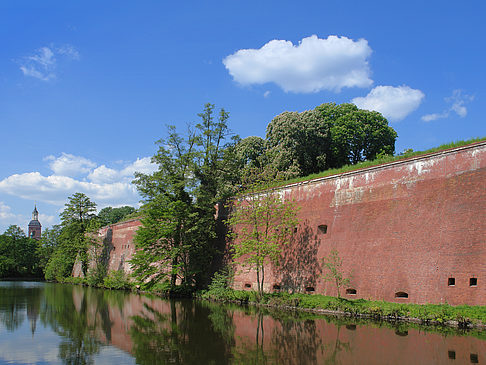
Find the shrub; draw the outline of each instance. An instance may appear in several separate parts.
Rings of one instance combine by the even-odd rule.
[[[133,286],[132,285],[125,274],[123,270],[118,270],[114,271],[110,271],[103,281],[103,285],[105,288],[112,289],[129,289]]]

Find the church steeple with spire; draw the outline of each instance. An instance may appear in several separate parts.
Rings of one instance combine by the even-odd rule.
[[[35,204],[34,210],[32,213],[32,219],[29,224],[28,227],[28,233],[29,237],[38,240],[41,238],[41,233],[42,227],[38,219],[39,214]]]

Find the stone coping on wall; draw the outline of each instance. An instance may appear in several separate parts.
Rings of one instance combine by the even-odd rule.
[[[104,226],[99,229],[101,230],[116,227],[131,223],[138,222],[142,221],[141,220],[141,217],[137,217],[139,218],[134,218],[129,220],[123,221],[122,221]]]
[[[431,159],[440,156],[453,154],[464,150],[473,149],[480,147],[486,147],[486,141],[482,141],[458,147],[451,148],[422,155],[407,158],[395,161],[358,169],[350,171],[331,175],[288,184],[272,188],[274,190],[286,189],[298,186],[317,183],[328,180],[333,180],[333,179],[356,175],[373,171],[387,169],[417,161]]]

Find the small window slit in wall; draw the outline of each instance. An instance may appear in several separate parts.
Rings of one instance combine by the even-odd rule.
[[[396,292],[395,294],[395,298],[407,298],[409,297],[408,293],[400,291],[401,292]]]
[[[349,324],[345,326],[346,328],[347,329],[352,331],[356,330],[357,326],[354,324]]]
[[[477,278],[470,278],[469,280],[469,284],[472,288],[473,287],[477,286]]]
[[[327,234],[328,226],[323,224],[321,225],[320,226],[319,224],[318,229],[321,234]]]
[[[456,359],[456,352],[453,350],[449,350],[448,353],[448,358],[451,359]]]
[[[470,355],[470,362],[473,363],[479,363],[479,361],[478,354],[472,353]]]
[[[280,285],[276,284],[273,285],[273,290],[276,290],[277,291],[281,289]]]
[[[347,290],[346,288],[346,294],[351,295],[355,295],[357,294],[357,290],[352,288],[348,288]]]
[[[455,278],[451,277],[449,278],[448,279],[448,286],[455,286]]]
[[[251,284],[249,283],[245,283],[244,287],[247,288],[251,288]]]
[[[315,292],[315,288],[310,286],[309,286],[305,288],[306,292]]]

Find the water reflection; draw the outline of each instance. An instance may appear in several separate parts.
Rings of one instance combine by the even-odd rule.
[[[44,346],[53,346],[48,351],[54,352],[47,362],[68,364],[125,363],[152,364],[340,364],[364,363],[383,364],[416,363],[480,363],[485,361],[486,346],[485,333],[463,333],[448,329],[441,333],[410,325],[368,322],[330,317],[320,317],[307,313],[278,311],[187,300],[167,301],[156,297],[135,295],[117,291],[106,291],[68,285],[13,283],[0,283],[0,344],[12,338],[7,348],[0,348],[0,362],[21,363],[35,363],[47,359],[47,355],[37,360],[16,355],[20,351],[27,351],[25,343],[29,342],[34,357],[36,345],[50,333],[53,340]]]

